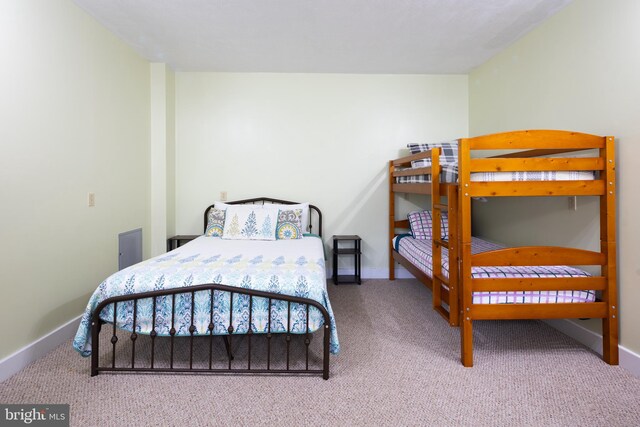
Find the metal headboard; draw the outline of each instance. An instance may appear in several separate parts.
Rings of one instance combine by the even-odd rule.
[[[322,213],[317,206],[309,204],[309,232],[315,233],[322,237]],[[234,201],[222,202],[228,204],[284,204],[291,205],[301,203],[297,202],[265,197],[260,197],[258,198],[246,199]],[[212,204],[205,209],[204,214],[204,231],[206,232],[209,211],[215,206]],[[314,227],[314,215],[315,219],[316,227]],[[317,226],[317,232],[315,231]]]

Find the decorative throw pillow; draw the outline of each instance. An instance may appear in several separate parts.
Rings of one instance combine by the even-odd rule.
[[[295,209],[283,210],[279,210],[278,219],[276,230],[276,236],[278,240],[301,239],[303,236],[302,217],[303,209]]]
[[[302,223],[301,231],[305,232],[309,231],[309,202],[294,204],[289,205],[287,204],[265,204],[264,207],[276,207],[281,210],[288,210],[301,209],[302,211],[301,217]]]
[[[441,164],[448,163],[456,163],[458,160],[458,141],[456,140],[438,143],[416,144],[408,144],[407,146],[412,154],[416,154],[436,148],[440,148],[440,155],[439,159]],[[427,167],[431,165],[431,159],[428,159],[413,161],[412,163],[412,167]]]
[[[418,240],[431,240],[432,238],[433,220],[431,210],[425,210],[423,211],[414,211],[409,213],[408,216],[410,226],[413,237]],[[442,214],[441,231],[441,239],[447,239],[448,231],[448,218],[447,214],[443,212]]]
[[[208,219],[206,231],[204,236],[217,237],[222,237],[223,233],[225,218],[225,210],[221,209],[211,208],[208,213]]]
[[[278,213],[278,209],[274,208],[263,208],[258,206],[248,205],[229,205],[226,211],[223,235],[222,239],[249,240],[275,240]]]

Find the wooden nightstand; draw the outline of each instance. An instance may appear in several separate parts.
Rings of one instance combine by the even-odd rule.
[[[200,235],[177,235],[167,239],[167,251],[170,251],[179,247],[184,243],[188,242],[196,238],[202,236]]]
[[[333,280],[336,285],[343,283],[354,283],[361,284],[361,238],[356,235],[335,235],[332,237],[333,241]],[[354,256],[354,275],[338,275],[338,257],[341,255],[350,255]],[[352,246],[342,247],[340,246],[340,242],[349,242],[349,241],[353,242]]]

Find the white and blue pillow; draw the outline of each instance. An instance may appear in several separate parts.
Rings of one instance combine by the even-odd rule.
[[[273,208],[249,205],[228,205],[225,216],[224,227],[222,238],[234,240],[276,240],[276,229],[279,209]]]

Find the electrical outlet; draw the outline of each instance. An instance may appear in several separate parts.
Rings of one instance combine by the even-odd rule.
[[[91,192],[89,192],[88,195],[88,206],[91,207],[95,207],[95,193]]]
[[[221,191],[220,194],[220,201],[227,201],[227,191]]]

